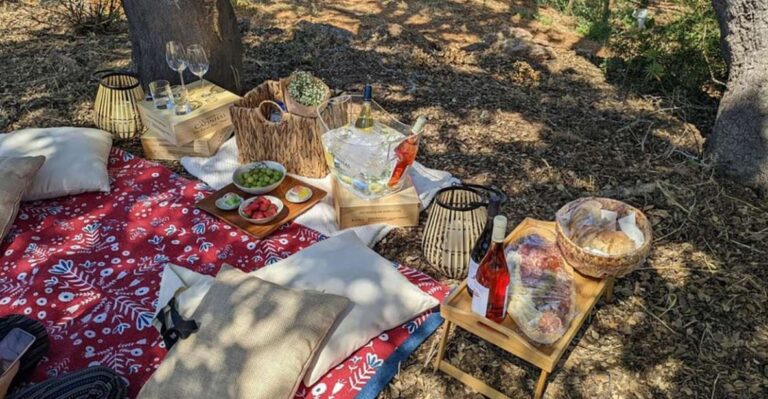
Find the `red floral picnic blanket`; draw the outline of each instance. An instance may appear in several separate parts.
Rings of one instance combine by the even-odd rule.
[[[23,204],[13,228],[0,247],[0,314],[21,313],[41,321],[50,333],[51,346],[49,354],[37,368],[32,381],[39,381],[92,365],[105,365],[123,375],[129,383],[131,397],[135,396],[167,353],[160,335],[151,324],[164,263],[171,262],[212,276],[226,262],[248,272],[284,258],[324,238],[320,233],[294,223],[286,225],[266,239],[256,240],[194,208],[194,203],[211,192],[206,185],[188,180],[155,163],[138,158],[114,148],[108,161],[113,190],[109,194],[94,193]],[[297,398],[353,398],[360,392],[393,353],[430,317],[426,314],[381,335],[362,348],[313,386],[300,388]],[[423,273],[399,265],[399,270],[414,284],[440,300],[447,294],[447,288]]]

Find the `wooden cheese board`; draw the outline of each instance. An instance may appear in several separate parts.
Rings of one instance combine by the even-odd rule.
[[[255,196],[238,189],[233,183],[227,186],[196,203],[196,207],[203,210],[246,233],[256,238],[261,239],[268,236],[284,224],[289,222],[304,213],[327,196],[327,192],[321,189],[303,182],[287,174],[282,183],[274,190],[265,194],[277,197],[284,202],[284,208],[274,220],[266,224],[259,225],[250,223],[240,216],[237,209],[227,211],[219,209],[215,204],[217,199],[230,192],[240,195],[244,200]],[[286,192],[295,185],[302,185],[312,190],[312,196],[306,202],[297,204],[286,200]]]

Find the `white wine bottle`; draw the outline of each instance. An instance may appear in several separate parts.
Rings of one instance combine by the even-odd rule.
[[[366,84],[364,89],[362,109],[355,123],[356,128],[366,132],[370,132],[374,125],[374,120],[372,114],[372,88],[370,84]]]

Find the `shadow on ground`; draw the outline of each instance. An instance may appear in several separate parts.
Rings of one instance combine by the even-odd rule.
[[[512,225],[527,217],[549,220],[561,205],[584,195],[606,195],[622,199],[644,210],[654,223],[654,249],[646,266],[617,282],[615,304],[601,303],[552,377],[546,398],[645,397],[758,397],[768,395],[768,319],[765,312],[767,271],[768,206],[748,190],[716,179],[702,157],[703,139],[699,130],[653,100],[629,94],[606,82],[600,70],[580,55],[551,42],[552,60],[499,52],[493,38],[513,26],[536,31],[534,20],[519,17],[527,5],[477,1],[422,1],[414,2],[352,2],[336,1],[254,2],[239,9],[243,23],[246,88],[300,70],[310,70],[339,91],[359,91],[367,81],[374,84],[377,101],[408,123],[422,113],[430,119],[419,160],[431,167],[445,169],[466,180],[503,187],[511,199],[504,209]],[[127,59],[125,32],[108,38],[74,38],[37,31],[26,41],[2,44],[0,56],[20,58],[0,70],[18,77],[5,91],[6,128],[66,123],[88,124],[88,108],[95,89],[87,89],[87,72],[104,62],[119,63]],[[514,397],[530,395],[538,371],[462,331],[453,333],[448,350],[448,359]],[[477,397],[457,382],[426,367],[434,355],[436,340],[433,336],[405,364],[381,397]],[[393,231],[376,249],[385,256],[442,278],[420,255],[421,228]],[[78,74],[61,73],[55,57],[74,59]],[[27,49],[40,49],[40,39],[59,43],[36,57]],[[42,116],[50,110],[56,118]]]

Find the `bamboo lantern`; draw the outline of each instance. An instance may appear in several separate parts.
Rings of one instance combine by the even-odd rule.
[[[458,185],[441,189],[437,194],[430,208],[428,219],[424,231],[422,243],[422,249],[424,257],[445,276],[453,279],[462,280],[467,277],[470,254],[475,242],[485,226],[487,212],[486,208],[487,204],[479,191],[471,187]]]
[[[144,93],[137,75],[129,72],[107,70],[94,72],[93,77],[100,82],[94,105],[94,122],[96,126],[111,133],[116,137],[122,139],[129,139],[141,132],[143,128],[137,106],[138,101],[143,99]]]

